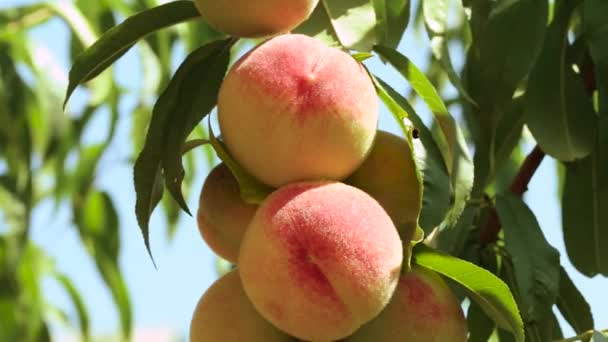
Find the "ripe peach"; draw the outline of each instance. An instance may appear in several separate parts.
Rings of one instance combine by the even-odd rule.
[[[337,180],[345,178],[361,164],[370,150],[375,135],[378,118],[378,99],[372,83],[364,68],[347,54],[337,49],[328,47],[316,39],[301,35],[283,35],[274,38],[259,46],[240,59],[228,73],[221,87],[218,98],[218,117],[222,135],[230,153],[247,171],[266,184],[276,187],[292,182],[325,179]]]
[[[377,315],[388,302],[398,281],[402,262],[402,245],[395,227],[386,213],[374,199],[362,191],[342,183],[334,182],[301,182],[284,186],[270,195],[260,206],[243,239],[239,256],[239,267],[245,291],[260,314],[280,329],[298,338],[309,341],[330,341],[348,336],[363,324]]]
[[[412,341],[421,342],[465,342],[467,338],[467,325],[460,304],[448,286],[438,274],[429,270],[415,266],[412,270],[402,276],[391,301],[378,317],[365,325],[345,341],[352,342],[373,342],[377,341],[392,342]]]
[[[252,38],[267,36],[288,32],[296,27],[310,16],[319,0],[259,0],[255,1],[249,0],[195,0],[195,5],[207,23],[216,29],[230,35]]]
[[[241,199],[238,183],[226,165],[222,163],[217,166],[210,172],[205,181],[199,199],[199,207],[197,215],[198,227],[203,238],[213,251],[225,259],[233,263],[237,261],[239,248],[244,233],[255,213],[257,206],[245,202]]]
[[[398,230],[403,241],[409,243],[415,230],[421,206],[421,195],[420,180],[417,175],[415,162],[412,156],[412,148],[405,139],[384,131],[378,131],[371,152],[363,164],[347,179],[346,183],[354,186],[366,192],[379,202],[390,216]]]
[[[204,294],[199,301],[194,312],[190,328],[190,342],[214,342],[221,341],[232,342],[249,341],[254,342],[295,341],[295,339],[278,330],[259,315],[250,302],[243,290],[238,270],[236,269],[217,280]]]

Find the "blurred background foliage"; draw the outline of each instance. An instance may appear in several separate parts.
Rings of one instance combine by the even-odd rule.
[[[560,263],[555,251],[546,241],[532,212],[520,199],[529,181],[521,178],[523,166],[540,162],[546,153],[558,161],[559,193],[563,194],[563,230],[569,259],[584,276],[608,275],[608,253],[607,184],[608,161],[606,157],[608,68],[608,6],[601,0],[508,0],[418,1],[396,0],[387,4],[387,12],[377,11],[385,1],[336,0],[337,5],[375,11],[377,18],[354,27],[348,15],[317,9],[309,21],[296,30],[336,44],[367,51],[377,42],[396,49],[407,26],[410,34],[424,46],[424,74],[444,100],[429,106],[432,113],[419,122],[412,114],[433,90],[417,88],[416,69],[385,48],[374,49],[412,84],[395,91],[386,85],[387,93],[410,113],[410,119],[430,137],[446,163],[444,170],[430,160],[424,174],[426,200],[420,224],[427,234],[442,230],[431,242],[438,249],[480,265],[501,277],[515,294],[530,341],[545,341],[564,338],[552,308],[558,310],[575,333],[584,334],[594,327],[590,308]],[[49,322],[57,322],[77,328],[82,341],[133,339],[133,305],[119,261],[122,230],[137,228],[121,224],[116,197],[99,184],[101,162],[116,138],[117,126],[122,119],[131,126],[128,158],[116,161],[131,167],[146,144],[147,129],[157,97],[169,86],[180,59],[206,44],[225,37],[198,19],[163,28],[154,26],[136,45],[140,81],[135,89],[120,86],[116,69],[109,66],[136,42],[115,53],[100,69],[110,69],[82,80],[85,86],[75,90],[73,101],[63,110],[67,79],[50,50],[28,38],[29,32],[58,19],[70,32],[67,55],[70,64],[111,28],[140,12],[163,5],[159,0],[74,0],[25,3],[0,9],[0,341],[51,341]],[[70,206],[71,222],[116,306],[121,332],[116,336],[93,336],[90,321],[94,310],[88,307],[73,280],[56,267],[54,258],[31,239],[33,211],[42,203],[51,201],[54,207]],[[185,198],[196,197],[195,174],[202,164],[208,169],[218,161],[208,146],[183,154],[184,178],[179,188]],[[474,304],[468,310],[471,341],[512,340]],[[51,277],[72,301],[75,317],[44,297],[41,285]],[[182,210],[170,195],[160,200],[169,240],[175,235]],[[328,15],[333,24],[352,31],[348,41],[325,29]],[[256,42],[242,39],[232,47],[232,60]],[[205,123],[190,132],[187,140],[208,139]],[[377,26],[380,38],[373,41],[364,29]],[[219,274],[230,267],[218,260]],[[474,165],[467,161],[468,151],[474,151]],[[448,110],[454,114],[459,126],[453,126]],[[121,106],[127,97],[132,106]],[[540,146],[527,154],[537,141]]]
[[[130,15],[160,4],[153,0],[129,1],[80,1],[70,2],[42,2],[0,9],[0,266],[0,341],[50,341],[48,320],[56,320],[79,327],[82,341],[102,340],[93,338],[89,327],[90,313],[72,280],[55,267],[54,260],[30,240],[33,210],[42,202],[51,200],[56,208],[66,205],[71,207],[73,229],[77,230],[83,245],[93,259],[102,280],[110,291],[120,317],[120,340],[130,340],[133,328],[132,304],[118,260],[121,246],[119,230],[128,228],[121,226],[113,198],[96,184],[100,164],[115,136],[116,125],[121,116],[131,121],[133,158],[119,162],[131,163],[142,148],[153,102],[172,75],[172,55],[188,51],[220,36],[201,21],[184,24],[151,36],[138,45],[143,78],[137,93],[131,93],[117,83],[114,71],[105,72],[80,90],[78,102],[63,111],[66,84],[65,73],[49,50],[28,38],[28,32],[52,20],[60,20],[70,29],[69,56],[71,60],[98,39],[100,35]],[[42,294],[41,286],[43,278],[54,278],[72,300],[77,313],[76,320],[72,319],[61,309],[50,304]],[[191,188],[196,158],[211,166],[215,156],[206,148],[199,153],[189,153],[186,158],[187,175],[184,188]],[[177,227],[179,207],[167,198],[162,203],[168,226],[167,239],[171,239]],[[136,98],[137,104],[131,113],[120,113],[119,104],[125,96]],[[83,137],[86,131],[106,129],[96,143],[88,143]],[[192,136],[202,138],[207,135],[202,126]],[[100,124],[96,116],[104,116],[108,124]]]

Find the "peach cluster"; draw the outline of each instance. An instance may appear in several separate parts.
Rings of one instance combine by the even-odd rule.
[[[190,337],[191,342],[240,341],[334,341],[343,339],[357,341],[465,341],[466,331],[459,303],[438,275],[422,269],[406,272],[403,245],[409,243],[416,225],[420,202],[414,163],[406,140],[384,132],[377,132],[378,100],[372,81],[363,66],[346,53],[304,35],[282,34],[268,40],[237,60],[225,77],[218,96],[218,118],[223,142],[232,158],[248,173],[275,190],[257,206],[241,199],[239,185],[228,167],[220,163],[207,177],[199,198],[198,225],[202,236],[212,250],[235,265],[235,269],[215,282],[200,299],[191,322]],[[197,7],[210,24],[230,34],[253,37],[277,34],[291,29],[307,18],[318,1],[198,1]],[[234,17],[232,6],[249,9]]]

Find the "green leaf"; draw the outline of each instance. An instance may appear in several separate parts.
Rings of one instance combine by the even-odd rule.
[[[132,309],[127,286],[122,274],[119,269],[117,264],[110,259],[104,254],[95,254],[95,260],[102,277],[110,290],[117,309],[119,314],[121,330],[122,335],[125,341],[129,341],[132,331],[133,326],[132,317],[133,319]]]
[[[564,268],[560,266],[560,274],[559,291],[556,304],[562,315],[574,330],[575,332],[579,334],[594,328],[594,322],[590,307],[585,298],[570,278]]]
[[[521,138],[524,124],[523,113],[523,102],[521,97],[515,99],[509,103],[499,121],[497,126],[494,147],[494,168],[490,172],[490,179],[493,179],[495,174],[510,158],[513,151],[518,144]]]
[[[81,236],[85,245],[91,254],[95,255],[102,253],[115,263],[118,263],[119,250],[120,246],[119,233],[119,222],[118,215],[111,198],[107,193],[95,190],[87,192],[82,203],[78,202],[74,203],[74,216]]]
[[[465,249],[467,243],[470,239],[475,227],[475,220],[479,213],[479,205],[475,204],[468,204],[463,211],[461,216],[455,225],[450,229],[445,229],[440,232],[437,241],[437,245],[440,250],[451,255],[460,256]]]
[[[495,321],[497,325],[512,332],[518,342],[524,342],[523,323],[513,296],[505,283],[487,270],[466,261],[441,253],[419,243],[414,249],[413,262],[418,265],[442,274],[464,287],[472,300],[481,307],[484,312]]]
[[[136,194],[136,201],[135,210],[138,223],[141,230],[145,245],[152,260],[153,261],[149,238],[149,221],[151,214],[162,198],[163,192],[163,182],[160,165],[161,154],[160,147],[156,151],[152,146],[147,149],[145,147],[137,159],[134,166],[134,182]],[[158,133],[162,128],[161,123],[153,119],[151,125],[148,136],[155,135],[150,132]],[[157,148],[156,143],[151,142],[150,144]],[[154,130],[152,130],[152,124],[154,124]]]
[[[522,315],[527,322],[535,322],[540,321],[550,313],[558,292],[559,276],[559,254],[556,249],[549,245],[545,239],[541,229],[533,213],[520,198],[513,194],[509,193],[497,196],[496,207],[503,228],[505,243],[505,248],[512,258],[516,280],[521,301]]]
[[[372,0],[374,6],[376,17],[376,33],[378,37],[378,43],[393,48],[397,48],[408,25],[410,17],[410,0]]]
[[[149,220],[150,216],[162,197],[162,187],[163,177],[161,166],[167,167],[165,175],[172,191],[173,197],[178,199],[178,204],[188,212],[185,202],[181,193],[181,181],[183,177],[183,167],[180,160],[182,145],[189,133],[196,125],[210,110],[215,104],[215,97],[206,95],[204,86],[208,84],[195,76],[203,77],[209,84],[212,94],[224,75],[226,59],[232,40],[223,40],[211,43],[198,49],[191,54],[178,69],[170,83],[155,104],[144,147],[137,159],[134,168],[134,179],[136,194],[136,216],[148,251],[151,255],[149,240]],[[205,71],[212,66],[219,68],[205,77]],[[182,120],[173,120],[176,115]]]
[[[70,278],[62,274],[56,273],[55,277],[64,288],[66,290],[76,309],[78,319],[79,323],[80,332],[82,341],[87,342],[91,340],[89,322],[89,316],[84,301],[82,297]]]
[[[448,226],[452,226],[459,218],[468,200],[473,183],[473,166],[464,137],[461,131],[434,87],[428,79],[409,59],[393,49],[381,46],[375,46],[374,49],[382,58],[386,60],[406,78],[416,93],[423,99],[434,115],[434,119],[440,129],[440,134],[434,134],[435,140],[442,155],[448,173],[451,177],[453,193],[453,204],[446,220]]]
[[[478,305],[472,302],[469,307],[466,317],[467,317],[467,321],[469,336],[467,342],[487,342],[492,334],[495,328],[495,324],[483,311]]]
[[[597,120],[590,97],[586,93],[580,78],[566,62],[566,51],[569,22],[576,5],[576,0],[562,0],[557,2],[554,19],[547,31],[542,51],[534,68],[530,74],[527,91],[525,97],[525,108],[524,117],[526,123],[542,150],[553,157],[565,161],[570,161],[584,157],[590,153],[593,148],[595,139]]]
[[[472,48],[477,57],[474,73],[474,92],[475,98],[479,100],[480,109],[499,109],[505,102],[510,100],[517,86],[529,72],[538,57],[545,32],[548,15],[548,2],[533,0],[511,0],[495,5],[491,11],[481,37],[477,40]],[[488,115],[483,112],[479,115]],[[539,61],[545,62],[540,57]]]
[[[430,39],[432,54],[438,60],[445,71],[452,85],[460,92],[461,96],[472,104],[476,104],[462,83],[459,76],[453,66],[449,53],[448,44],[449,40],[447,36],[448,29],[449,0],[427,0],[422,2],[425,26]]]
[[[256,204],[260,204],[274,189],[260,182],[242,168],[233,158],[229,153],[223,143],[216,138],[209,123],[208,127],[210,142],[219,158],[226,164],[239,184],[241,198],[247,203]]]
[[[356,61],[360,63],[370,58],[374,57],[374,55],[373,53],[365,52],[359,52],[361,53],[356,53],[351,55]]]
[[[590,341],[591,342],[608,342],[608,337],[604,334],[603,333],[595,330]]]
[[[215,107],[220,87],[228,66],[230,55],[230,48],[235,40],[228,39],[213,42],[196,50],[188,56],[178,69],[166,92],[174,96],[170,99],[163,99],[162,107],[154,110],[165,110],[166,114],[153,114],[172,118],[164,130],[164,137],[162,138],[163,154],[161,162],[166,187],[181,208],[190,215],[189,210],[182,193],[182,184],[184,177],[184,170],[181,160],[183,144],[188,136],[199,122]]]
[[[608,16],[608,3],[603,0],[587,0],[584,2],[583,15],[583,28],[588,44],[591,55],[595,63],[595,66],[598,71],[598,78],[603,88],[608,89],[608,21],[605,20]]]
[[[364,51],[369,51],[377,41],[376,32],[376,17],[374,7],[370,0],[320,0],[319,6],[323,6],[331,22],[333,29],[342,45],[349,49]]]
[[[63,19],[69,27],[74,37],[78,39],[79,47],[88,47],[94,44],[98,37],[98,33],[94,26],[89,20],[91,13],[87,12],[87,17],[75,4],[65,1],[59,2],[48,2],[47,4],[51,10],[57,13],[59,17]],[[92,91],[92,98],[90,102],[94,104],[100,104],[108,100],[111,95],[113,84],[113,79],[111,74],[107,73],[90,82],[89,86]]]
[[[324,6],[322,1],[320,1],[316,8],[308,19],[294,30],[293,33],[304,34],[317,39],[332,47],[341,47],[341,44],[335,30],[332,25],[331,20]]]
[[[487,19],[477,18],[478,31],[473,44],[468,54],[465,72],[467,87],[479,106],[471,110],[475,121],[474,128],[477,134],[475,138],[476,147],[475,156],[475,181],[474,192],[476,196],[480,195],[496,171],[495,153],[498,147],[495,140],[500,133],[498,126],[508,107],[518,86],[528,74],[538,57],[546,30],[548,11],[547,1],[527,0],[515,0],[498,3],[492,9],[484,7],[488,2],[476,4],[474,8],[480,16],[488,15]]]
[[[608,240],[608,180],[606,176],[608,172],[608,116],[604,115],[599,118],[599,133],[595,140],[595,147],[591,155],[581,160],[566,164],[566,173],[562,201],[562,216],[564,239],[567,253],[574,266],[582,273],[590,277],[599,273],[608,276],[608,248],[601,243]]]
[[[77,85],[92,79],[98,75],[123,55],[139,40],[151,33],[162,28],[200,17],[192,1],[182,0],[168,3],[142,12],[128,18],[124,22],[108,31],[87,50],[76,59],[69,74],[69,82],[64,107]]]
[[[79,162],[74,174],[72,182],[74,187],[75,194],[82,195],[86,194],[94,181],[96,169],[99,162],[106,147],[106,144],[94,144],[94,145],[82,147],[79,151]]]
[[[393,115],[404,132],[408,131],[404,119],[411,121],[414,127],[418,132],[419,139],[414,139],[413,144],[416,157],[416,163],[422,174],[423,188],[422,206],[418,224],[424,229],[425,233],[429,233],[442,222],[449,208],[450,192],[449,193],[450,180],[440,152],[430,131],[424,124],[421,119],[407,100],[379,78],[373,77],[378,94]]]

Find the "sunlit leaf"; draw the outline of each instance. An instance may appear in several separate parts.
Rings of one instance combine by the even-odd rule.
[[[375,9],[376,17],[376,30],[378,43],[386,46],[396,48],[401,40],[404,32],[409,23],[410,15],[410,0],[372,0]]]
[[[509,289],[505,283],[487,270],[466,261],[436,251],[421,244],[414,249],[413,262],[416,264],[434,271],[443,275],[464,287],[471,299],[477,303],[485,313],[495,321],[497,325],[512,332],[517,342],[524,342],[523,324],[515,301]]]
[[[74,63],[70,72],[70,81],[66,95],[66,103],[77,86],[82,83],[92,79],[98,75],[123,55],[139,40],[151,33],[162,28],[201,16],[191,1],[181,0],[171,2],[142,12],[127,19],[119,25],[108,31],[79,57]]]
[[[406,57],[393,49],[377,45],[374,49],[382,58],[386,60],[406,78],[414,90],[425,102],[433,114],[436,123],[440,129],[440,133],[434,134],[434,138],[441,153],[448,172],[451,178],[453,194],[453,203],[445,222],[450,227],[455,224],[463,211],[470,194],[473,184],[473,166],[463,134],[440,97],[437,91],[425,75]]]

